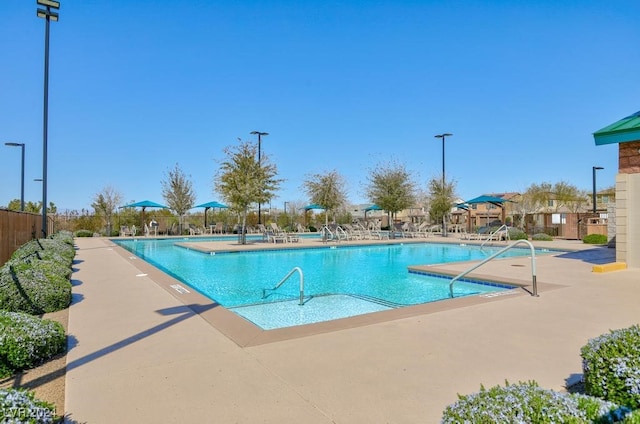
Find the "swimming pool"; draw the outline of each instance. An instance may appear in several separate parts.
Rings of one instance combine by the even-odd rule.
[[[416,243],[356,246],[325,246],[314,248],[208,254],[177,246],[178,240],[139,240],[112,240],[135,254],[227,308],[265,329],[271,329],[323,321],[441,300],[449,298],[449,278],[408,272],[408,266],[484,259],[501,248],[425,243]],[[510,289],[507,285],[489,284],[464,280],[454,286],[454,297],[475,295]],[[305,294],[304,305],[299,305],[299,275],[294,275],[276,290],[263,292],[279,283],[295,267],[299,267],[304,275]],[[521,256],[530,254],[529,249],[511,249],[504,256]]]

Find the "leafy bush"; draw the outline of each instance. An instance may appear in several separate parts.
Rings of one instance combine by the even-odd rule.
[[[553,241],[553,237],[545,233],[537,233],[532,236],[532,240],[537,241]]]
[[[17,250],[6,264],[0,268],[0,304],[4,310],[16,312],[24,312],[34,314],[57,311],[68,307],[71,301],[71,288],[70,279],[72,271],[71,266],[75,254],[72,237],[66,234],[61,234],[49,239],[32,240],[26,243]]]
[[[41,400],[36,399],[33,393],[25,390],[17,389],[0,389],[0,422],[5,423],[34,423],[43,424],[54,423],[56,411],[53,405]]]
[[[75,236],[78,237],[93,237],[93,232],[89,230],[78,230],[75,232]]]
[[[528,238],[527,234],[521,230],[516,228],[511,227],[508,229],[509,237],[512,240],[527,240]]]
[[[459,400],[445,409],[442,419],[442,424],[475,423],[535,423],[539,424],[558,423],[616,422],[623,418],[630,410],[623,408],[618,408],[615,404],[583,395],[562,393],[540,388],[535,381],[511,385],[506,383],[505,387],[497,386],[487,390],[482,386],[480,392],[464,396],[459,395]]]
[[[71,284],[67,276],[58,274],[59,270],[56,266],[45,262],[41,263],[24,263],[10,261],[0,269],[0,303],[4,310],[29,313],[34,315],[66,309],[71,303]]]
[[[0,310],[0,377],[4,377],[12,374],[16,371],[31,368],[65,350],[66,344],[66,338],[64,330],[61,324],[55,321],[35,317],[24,313],[10,312]]]
[[[581,348],[582,364],[584,373],[585,389],[587,394],[600,397],[635,409],[640,408],[640,326],[636,325],[628,328],[616,330],[590,340]]]
[[[607,244],[608,240],[606,235],[598,234],[589,234],[583,238],[583,243],[588,244]]]

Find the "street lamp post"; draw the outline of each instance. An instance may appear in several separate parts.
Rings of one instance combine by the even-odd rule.
[[[265,136],[270,134],[266,132],[252,131],[250,134],[259,136],[258,137],[258,161],[260,167],[261,165],[261,136]],[[259,201],[258,206],[258,224],[262,224],[261,219],[261,204]]]
[[[593,207],[593,212],[595,215],[596,211],[596,171],[604,169],[603,167],[596,166],[592,166],[592,182],[593,184],[592,189],[593,189],[592,193],[593,199],[592,197]]]
[[[285,201],[284,204],[285,224],[286,222],[287,226],[289,225],[287,213],[287,204],[290,202]]]
[[[436,138],[440,138],[442,141],[442,192],[444,197],[445,191],[445,186],[446,182],[445,177],[445,141],[446,137],[454,135],[450,133],[444,133],[433,136]],[[442,233],[443,237],[447,237],[446,219],[447,211],[443,214],[443,218],[442,225],[443,223]]]
[[[45,19],[46,23],[45,30],[45,46],[44,69],[44,90],[43,123],[43,163],[42,188],[43,192],[42,199],[42,233],[43,237],[47,237],[47,147],[48,125],[48,91],[49,57],[49,38],[50,20],[58,21],[58,13],[51,9],[59,10],[60,5],[59,1],[49,0],[36,0],[38,5],[46,7],[46,9],[37,8],[37,17]]]
[[[6,142],[5,144],[6,146],[21,147],[21,207],[20,211],[24,211],[24,182],[25,160],[25,143]]]

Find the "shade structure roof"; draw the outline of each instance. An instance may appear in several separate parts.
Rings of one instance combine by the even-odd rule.
[[[376,210],[383,210],[382,207],[381,207],[376,204],[372,204],[372,205],[366,208],[365,207],[365,212]]]
[[[457,205],[459,207],[464,208],[468,205],[473,204],[489,203],[494,205],[500,207],[506,202],[510,202],[510,200],[504,199],[499,197],[483,195],[478,197],[477,197]]]
[[[639,111],[607,126],[593,133],[596,146],[597,145],[613,144],[634,141],[640,141],[640,111]]]
[[[305,206],[305,207],[301,208],[304,209],[306,211],[314,209],[322,209],[322,210],[326,209],[326,208],[318,204],[314,204],[316,203]]]
[[[205,203],[195,206],[197,208],[201,207],[206,208],[227,208],[229,207],[225,205],[216,201],[213,201]]]
[[[166,206],[149,200],[146,200],[138,202],[122,206],[121,207],[121,208],[132,207],[138,207],[145,208],[149,207],[160,208],[169,208]]]

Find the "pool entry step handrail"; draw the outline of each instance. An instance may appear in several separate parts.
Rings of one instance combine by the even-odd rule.
[[[524,243],[528,245],[531,251],[532,284],[533,286],[532,296],[538,297],[537,290],[536,268],[535,257],[535,250],[533,244],[527,240],[517,240],[509,245],[470,268],[453,278],[450,282],[450,297],[453,298],[453,286],[454,282],[476,269],[519,244]]]
[[[300,277],[300,294],[299,305],[304,305],[304,277],[303,272],[300,267],[294,267],[282,280],[271,289],[263,288],[263,293],[262,297],[263,299],[268,296],[266,294],[267,290],[272,291],[277,289],[296,272],[298,272]]]
[[[482,249],[486,243],[493,240],[494,236],[499,237],[498,233],[504,230],[506,235],[504,240],[510,240],[509,235],[509,227],[505,224],[503,224],[503,225],[489,235],[485,241],[481,244],[480,248]],[[500,241],[497,239],[496,237],[496,241]]]

